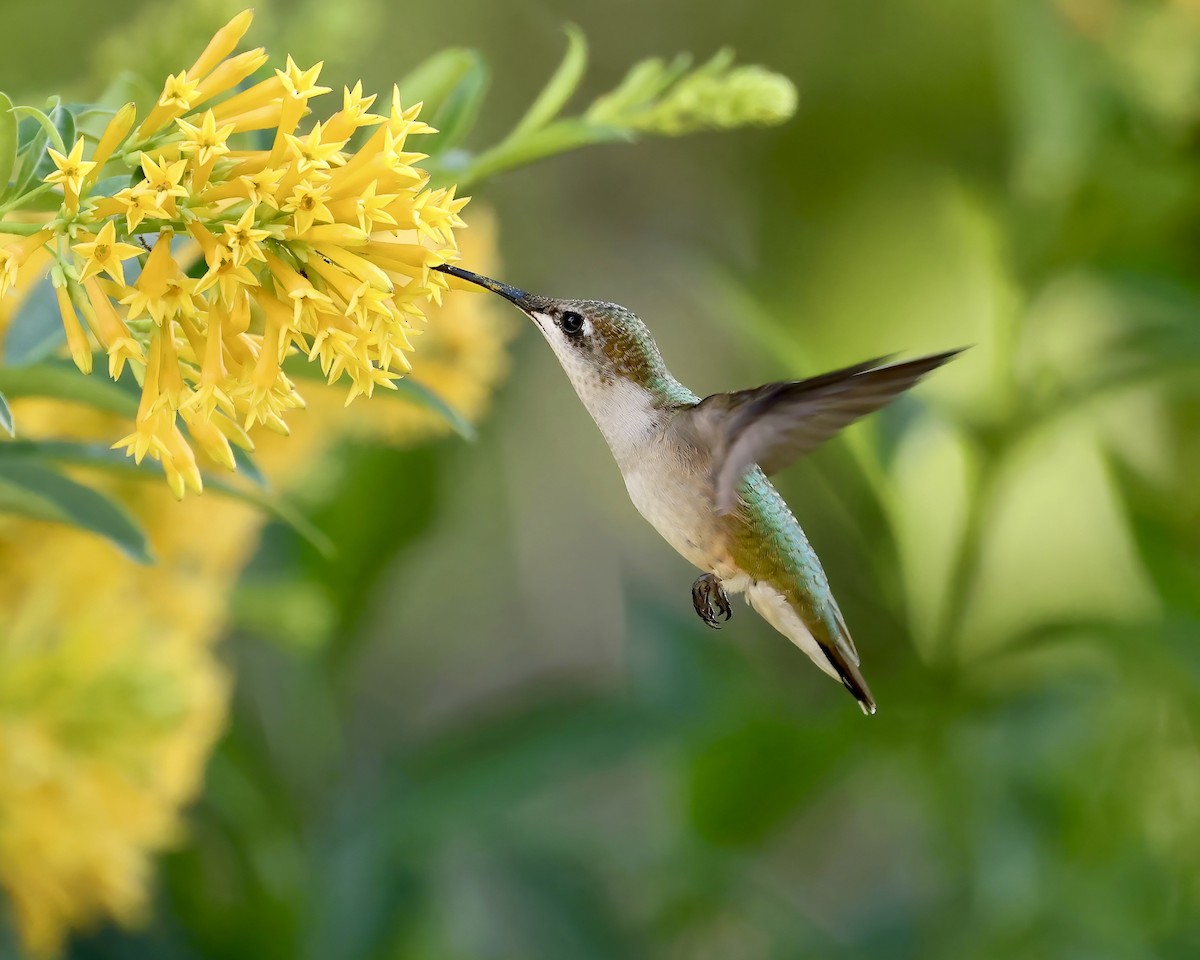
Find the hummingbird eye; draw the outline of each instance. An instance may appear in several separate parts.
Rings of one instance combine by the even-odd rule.
[[[580,332],[584,323],[584,318],[578,313],[573,311],[569,311],[562,314],[560,321],[560,325],[563,331],[570,335],[576,334]]]

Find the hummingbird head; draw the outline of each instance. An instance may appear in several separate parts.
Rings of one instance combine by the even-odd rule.
[[[441,265],[435,269],[479,285],[509,300],[531,318],[551,347],[581,397],[587,404],[593,392],[617,385],[632,384],[652,392],[674,382],[647,327],[634,313],[619,305],[603,301],[559,299],[536,295],[451,265]]]

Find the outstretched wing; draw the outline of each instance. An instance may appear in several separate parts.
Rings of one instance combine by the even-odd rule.
[[[756,463],[769,476],[816,447],[859,418],[883,407],[892,399],[917,383],[921,378],[963,351],[955,350],[889,365],[886,356],[804,380],[771,383],[757,388],[710,396],[688,411],[689,425],[713,452],[713,477],[718,509],[724,513],[733,509],[742,477]]]

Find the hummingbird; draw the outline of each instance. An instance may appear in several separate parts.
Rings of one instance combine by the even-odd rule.
[[[863,416],[877,410],[962,351],[957,349],[896,363],[882,357],[802,380],[786,381],[700,398],[671,375],[648,328],[633,312],[612,302],[542,297],[447,263],[434,268],[498,294],[526,313],[546,339],[611,450],[635,508],[680,555],[702,571],[691,588],[694,611],[714,629],[733,616],[728,594],[744,593],[752,609],[853,695],[866,715],[875,714],[877,705],[861,672],[859,655],[819,560],[788,506],[768,478]]]

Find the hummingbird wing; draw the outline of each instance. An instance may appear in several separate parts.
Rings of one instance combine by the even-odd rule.
[[[917,383],[924,376],[963,351],[957,349],[889,365],[885,356],[804,380],[776,382],[756,388],[709,396],[688,411],[690,426],[713,452],[712,472],[718,510],[726,514],[736,506],[738,486],[755,463],[768,475],[779,471],[861,417],[875,411]]]

